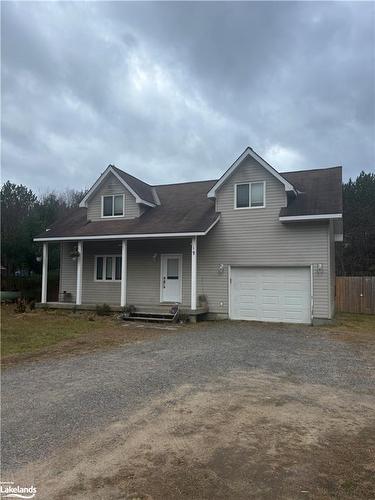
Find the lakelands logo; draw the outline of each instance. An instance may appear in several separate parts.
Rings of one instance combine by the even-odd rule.
[[[34,486],[24,487],[18,485],[14,486],[15,482],[0,482],[0,498],[11,498],[30,499],[34,498],[36,494],[36,489]]]

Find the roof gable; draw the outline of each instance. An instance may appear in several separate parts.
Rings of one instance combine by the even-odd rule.
[[[112,165],[110,164],[90,189],[82,200],[78,206],[82,208],[87,207],[87,201],[99,187],[109,174],[113,174],[135,198],[136,203],[144,204],[153,207],[157,205],[156,201],[153,194],[153,188],[149,185]]]
[[[248,156],[254,159],[264,168],[284,185],[286,191],[295,191],[294,186],[286,179],[281,175],[270,165],[268,163],[249,147],[248,146],[245,150],[222,176],[215,184],[210,190],[207,195],[210,199],[216,197],[216,193],[217,191],[235,171]]]

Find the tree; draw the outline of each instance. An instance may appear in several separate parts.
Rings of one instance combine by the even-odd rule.
[[[344,241],[342,245],[342,257],[341,268],[337,271],[347,275],[366,274],[375,275],[375,174],[362,171],[355,181],[350,178],[348,182],[343,184],[343,209]]]
[[[30,261],[32,250],[30,243],[32,236],[30,230],[30,217],[34,209],[37,202],[37,197],[31,190],[22,185],[17,185],[8,181],[1,187],[1,208],[2,220],[1,229],[2,251],[3,264],[7,269],[8,273],[14,273],[16,267],[26,264]]]
[[[39,245],[33,242],[34,237],[49,227],[57,220],[65,216],[72,208],[76,207],[85,194],[84,191],[68,190],[61,194],[54,192],[46,193],[39,198],[29,189],[22,185],[17,185],[8,181],[1,187],[1,201],[2,223],[1,231],[2,247],[2,263],[6,268],[8,274],[13,275],[17,270],[34,271],[39,272],[40,265],[36,261],[36,257],[40,252]],[[57,269],[59,260],[58,248],[50,247],[49,262],[50,269]]]

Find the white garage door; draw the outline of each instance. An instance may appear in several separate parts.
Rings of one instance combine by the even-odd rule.
[[[231,319],[279,322],[306,323],[311,323],[311,312],[310,268],[264,268],[232,267],[230,285],[230,315]]]

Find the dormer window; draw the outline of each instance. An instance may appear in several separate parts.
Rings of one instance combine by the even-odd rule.
[[[235,184],[235,209],[258,208],[265,208],[265,181],[259,182],[254,182]]]
[[[124,194],[114,195],[102,196],[102,217],[120,217],[124,215]]]

